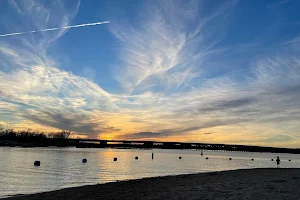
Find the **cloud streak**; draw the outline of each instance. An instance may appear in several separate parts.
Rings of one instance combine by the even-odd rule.
[[[89,26],[93,26],[105,24],[109,24],[111,22],[109,21],[101,21],[103,22],[98,22],[82,24],[66,26],[63,27],[51,28],[40,30],[32,31],[20,32],[4,34],[1,34],[0,37],[3,37],[12,36],[26,34],[30,33],[34,33],[43,32],[52,31],[64,29],[78,28],[83,27]]]

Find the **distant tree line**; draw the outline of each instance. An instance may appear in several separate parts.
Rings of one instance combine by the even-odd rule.
[[[5,130],[1,130],[0,133],[0,139],[9,139],[26,138],[35,139],[33,138],[42,139],[46,138],[63,139],[68,139],[72,133],[72,132],[68,130],[64,130],[57,132],[52,132],[47,134],[43,132],[35,131],[28,131],[30,130],[24,131],[15,131],[12,129],[9,129]]]
[[[68,130],[64,130],[57,132],[44,133],[44,132],[26,130],[28,131],[16,131],[12,129],[8,129],[4,130],[5,129],[0,129],[0,146],[4,144],[12,144],[12,142],[21,143],[30,143],[43,146],[54,145],[65,145],[67,144],[67,140],[73,133],[74,132]]]

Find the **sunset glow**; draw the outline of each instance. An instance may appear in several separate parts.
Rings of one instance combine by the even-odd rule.
[[[69,130],[74,132],[73,137],[107,139],[114,139],[201,142],[275,146],[300,148],[300,29],[298,8],[300,3],[296,1],[265,1],[259,2],[230,0],[226,1],[135,1],[127,4],[126,1],[34,1],[23,1],[11,0],[5,2],[7,9],[0,8],[0,56],[0,129],[31,130],[46,132]],[[58,28],[49,32],[49,28]],[[93,21],[100,24],[91,25]],[[257,11],[253,17],[253,10]]]

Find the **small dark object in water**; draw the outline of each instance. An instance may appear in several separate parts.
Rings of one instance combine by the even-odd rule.
[[[232,158],[229,158],[229,160],[232,160]]]
[[[291,159],[288,160],[291,161]]]
[[[34,164],[34,166],[40,166],[40,161],[35,161]]]
[[[274,159],[271,159],[271,161],[274,161]]]
[[[207,160],[210,158],[206,157]]]
[[[115,156],[114,161],[117,161],[117,158]]]
[[[136,155],[135,160],[138,160],[138,156],[137,157]]]
[[[83,160],[82,158],[82,163],[86,163],[87,161],[87,159],[85,157]]]
[[[253,157],[251,160],[254,161]]]
[[[182,159],[181,155],[179,158],[180,159]]]

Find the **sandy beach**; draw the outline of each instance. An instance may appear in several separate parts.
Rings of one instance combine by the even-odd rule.
[[[281,200],[300,200],[300,169],[246,169],[240,170],[182,175],[151,178],[140,179],[88,186],[69,188],[56,191],[40,193],[31,195],[26,195],[7,198],[13,200],[47,200],[62,199],[77,200],[130,199],[200,199],[204,200],[217,199],[227,199],[236,200],[240,199]]]

